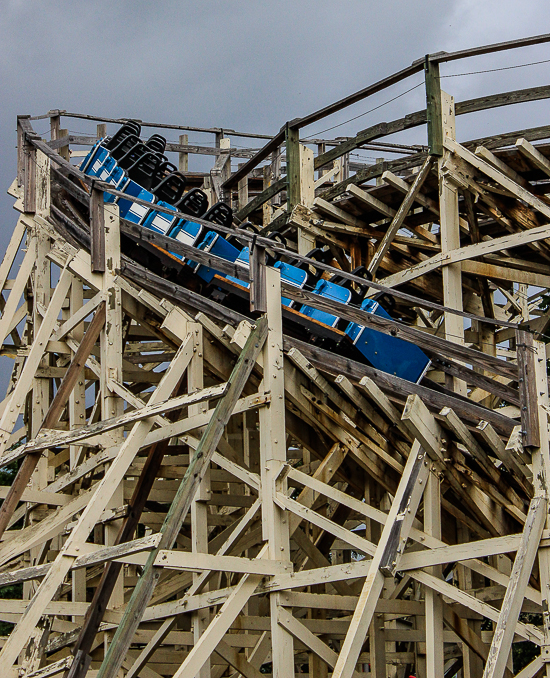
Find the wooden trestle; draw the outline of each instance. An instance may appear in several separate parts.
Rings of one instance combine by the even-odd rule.
[[[0,621],[14,624],[0,651],[1,676],[48,677],[208,678],[277,676],[404,678],[550,676],[550,568],[548,390],[545,332],[550,320],[544,296],[550,285],[550,145],[550,127],[531,128],[462,143],[456,142],[455,115],[550,97],[550,85],[457,103],[440,88],[439,64],[459,56],[440,53],[327,109],[290,123],[260,151],[231,149],[230,135],[214,128],[215,148],[170,143],[191,183],[235,206],[234,234],[253,249],[250,271],[120,219],[117,206],[103,201],[112,188],[81,174],[73,161],[97,138],[70,135],[60,128],[65,111],[49,111],[53,138],[48,143],[34,133],[30,116],[18,117],[18,175],[10,189],[19,216],[0,266],[2,355],[14,358],[11,379],[0,409],[0,464],[13,470],[13,485],[0,488]],[[310,342],[280,303],[282,295],[420,345],[433,362],[422,382],[416,385]],[[265,253],[302,259],[313,246],[329,246],[334,260],[316,266],[354,280],[350,270],[363,263],[375,277],[369,295],[383,291],[396,302],[391,321],[281,283],[278,270],[265,265]],[[353,139],[300,143],[300,128],[423,69],[426,76],[428,110],[362,130]],[[199,290],[172,251],[251,283],[251,307],[245,287],[237,304]],[[428,122],[428,146],[412,148],[379,141],[376,148],[406,156],[367,167],[349,165],[349,152],[384,136]],[[188,171],[188,158],[195,153],[214,155],[216,164],[208,174]],[[534,650],[525,669],[512,649],[527,640]],[[247,217],[263,229],[258,237],[237,227]],[[21,598],[4,598],[1,587],[9,587],[22,588]],[[275,228],[287,237],[287,246],[268,238]],[[231,174],[231,157],[247,160]],[[475,49],[473,55],[521,44]]]

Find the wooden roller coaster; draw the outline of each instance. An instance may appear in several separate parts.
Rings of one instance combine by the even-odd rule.
[[[14,360],[7,392],[0,406],[0,462],[6,479],[0,489],[0,568],[1,676],[43,678],[278,677],[485,678],[550,676],[550,452],[546,334],[550,321],[550,125],[457,142],[454,116],[550,98],[550,85],[457,102],[440,87],[440,63],[550,41],[547,35],[458,52],[429,55],[402,71],[310,115],[290,121],[273,138],[226,130],[140,122],[137,128],[212,134],[216,146],[189,145],[187,133],[164,149],[175,156],[186,187],[233,208],[233,218],[226,223],[124,192],[120,185],[86,173],[82,158],[104,147],[108,129],[128,122],[57,111],[17,118],[17,176],[9,190],[18,218],[0,268],[0,351]],[[301,139],[299,130],[423,71],[425,75],[427,109],[372,126],[344,139]],[[123,199],[150,215],[190,222],[248,253],[245,262],[123,217]],[[406,379],[395,367],[411,346],[430,363],[417,380]],[[60,127],[71,116],[97,122],[97,136],[75,136]],[[368,148],[398,157],[368,166],[350,162],[350,151]],[[427,124],[427,146],[406,146],[393,134]],[[348,302],[318,293],[319,285],[335,280],[350,293]],[[189,171],[189,155],[213,155],[215,164],[209,172]],[[282,263],[301,271],[312,284],[297,285],[283,275]],[[263,148],[231,148],[232,136],[266,141]],[[32,128],[34,119],[50,120],[51,140],[43,140]],[[357,349],[357,327],[368,337],[370,355]]]

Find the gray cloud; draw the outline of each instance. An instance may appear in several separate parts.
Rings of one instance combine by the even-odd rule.
[[[0,212],[3,227],[0,231],[0,251],[4,247],[15,220],[9,196],[4,193],[15,173],[15,118],[18,113],[42,114],[51,108],[201,126],[217,126],[274,134],[286,120],[308,113],[407,65],[427,52],[454,49],[541,33],[548,29],[539,21],[546,16],[546,4],[539,0],[523,3],[506,0],[459,0],[375,1],[371,0],[270,0],[196,1],[96,0],[85,2],[4,0],[0,25],[0,79],[2,83],[0,142]],[[546,83],[547,64],[528,68],[446,79],[443,86],[460,100],[489,93]],[[458,120],[459,138],[467,138],[548,122],[546,102],[507,108]],[[501,67],[550,57],[550,46],[541,46],[444,65],[443,74]],[[352,123],[327,132],[327,136],[349,134],[383,119],[391,119],[424,106],[422,86],[405,96]],[[315,133],[374,107],[422,80],[421,73],[410,83],[403,83],[305,130],[305,134]],[[73,131],[93,131],[93,126],[82,121],[65,119],[64,124]],[[423,142],[425,131],[419,130],[399,138]],[[37,132],[48,132],[48,120],[35,122]],[[190,137],[204,142],[207,137],[192,133]],[[237,145],[249,145],[249,141],[234,139]]]

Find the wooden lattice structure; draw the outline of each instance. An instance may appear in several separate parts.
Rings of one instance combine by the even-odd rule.
[[[455,115],[550,97],[549,85],[456,103],[440,86],[440,62],[548,40],[544,37],[453,54],[440,53],[312,115],[290,122],[259,151],[231,149],[230,134],[214,128],[216,147],[190,146],[185,135],[170,146],[190,182],[236,208],[232,234],[251,247],[250,269],[119,219],[118,207],[103,198],[118,191],[81,173],[73,162],[96,138],[69,135],[60,125],[65,111],[50,111],[51,141],[34,134],[30,116],[18,117],[18,175],[9,191],[19,216],[0,268],[2,353],[13,358],[13,371],[0,414],[0,463],[14,472],[11,486],[0,488],[0,587],[22,587],[22,599],[0,598],[0,621],[14,624],[0,651],[1,676],[197,677],[332,676],[463,678],[550,675],[548,484],[550,469],[545,331],[550,321],[544,294],[550,286],[550,144],[550,127],[530,128],[468,142],[455,141]],[[430,370],[418,385],[372,367],[302,333],[280,295],[421,346],[431,360]],[[354,138],[300,143],[299,129],[424,69],[428,109],[360,131]],[[369,290],[395,300],[392,320],[284,284],[264,254],[312,265],[360,285],[350,270],[363,263],[374,277]],[[181,256],[251,284],[236,302],[195,286]],[[367,145],[406,155],[368,167],[352,167],[349,151]],[[412,148],[374,140],[428,122],[428,146]],[[513,665],[512,648],[529,640],[535,657],[521,672]],[[216,157],[210,173],[189,172],[188,159],[195,152]],[[315,245],[329,246],[333,261],[323,265],[304,256]],[[247,218],[263,229],[258,236],[238,227]],[[233,174],[231,157],[247,159]],[[105,119],[99,119],[98,138],[105,136]],[[286,236],[286,243],[269,237],[274,230]]]

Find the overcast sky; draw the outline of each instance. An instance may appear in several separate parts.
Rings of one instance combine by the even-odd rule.
[[[5,192],[15,176],[16,114],[38,115],[55,108],[110,117],[135,117],[143,120],[206,127],[214,126],[274,135],[287,120],[306,114],[406,66],[426,53],[459,49],[550,32],[549,3],[542,0],[418,0],[411,2],[400,0],[271,0],[194,1],[92,0],[78,2],[62,0],[2,0],[0,24],[0,120],[0,254],[4,249],[17,217]],[[445,79],[442,86],[459,100],[548,83],[549,63],[527,67]],[[536,102],[458,118],[457,136],[461,140],[550,123],[547,102]],[[442,66],[442,75],[507,67],[550,58],[550,45],[539,46],[471,59]],[[424,107],[424,91],[422,86],[349,124],[325,132],[326,138],[350,134],[383,120],[390,120]],[[421,74],[302,131],[311,136],[380,105],[422,81]],[[75,132],[95,133],[95,124],[65,118],[61,125]],[[393,142],[426,143],[424,128],[394,137]],[[49,120],[34,121],[35,130],[49,138]],[[190,141],[212,144],[212,136],[190,133]],[[233,138],[233,145],[250,146],[250,140]],[[363,151],[358,155],[369,163],[373,152]],[[191,158],[190,169],[199,169],[198,160]],[[177,140],[177,132],[168,132],[168,139]]]
[[[194,1],[90,0],[86,2],[3,0],[0,24],[1,77],[0,184],[2,188],[0,249],[13,225],[10,198],[4,194],[15,172],[15,118],[18,113],[40,114],[54,108],[100,115],[204,126],[216,126],[272,134],[287,120],[306,114],[407,65],[427,52],[446,51],[549,32],[548,5],[541,0],[514,2],[510,0],[418,0],[414,2],[355,0]],[[547,83],[548,64],[446,80],[443,86],[460,100],[483,94]],[[528,104],[459,120],[460,139],[550,122],[546,104]],[[443,73],[469,72],[550,58],[550,44],[463,61],[443,67]],[[360,129],[423,107],[423,87],[348,125],[326,132],[327,137],[353,133]],[[422,81],[420,75],[303,131],[310,135],[366,111]],[[75,131],[90,131],[94,128],[79,120],[64,120],[63,126]],[[49,132],[48,120],[34,122],[36,132]],[[207,135],[190,134],[191,141],[212,141]],[[417,131],[416,141],[424,142],[424,130]],[[235,145],[250,145],[249,141],[234,138]]]

